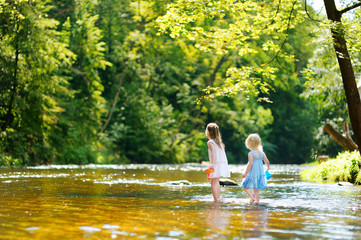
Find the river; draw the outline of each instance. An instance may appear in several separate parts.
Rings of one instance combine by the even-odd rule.
[[[209,183],[203,170],[207,166],[199,164],[184,164],[182,165],[111,165],[61,166],[57,165],[17,168],[0,168],[0,239],[154,239],[159,240],[182,239],[361,239],[361,188],[353,185],[332,183],[327,184],[307,182],[299,178],[299,172],[306,167],[294,165],[272,165],[270,172],[274,175],[268,182],[268,188],[261,191],[261,202],[259,206],[250,205],[243,189],[238,186],[221,187],[221,204],[214,204]],[[240,183],[245,165],[230,165],[232,180]],[[171,181],[188,180],[191,185],[173,185]]]

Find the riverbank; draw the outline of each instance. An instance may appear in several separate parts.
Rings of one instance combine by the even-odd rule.
[[[358,151],[352,152],[343,152],[339,154],[336,158],[328,160],[327,162],[323,162],[313,168],[307,169],[301,172],[301,178],[307,180],[320,182],[324,181],[337,182],[349,182],[357,185],[361,185],[361,176],[360,167],[361,159],[360,155]]]

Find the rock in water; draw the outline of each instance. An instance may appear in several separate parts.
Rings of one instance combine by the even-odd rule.
[[[338,182],[337,184],[340,186],[353,186],[355,185],[349,182]]]
[[[220,178],[219,181],[221,186],[238,186],[238,185],[235,181],[228,179]]]
[[[329,156],[325,155],[321,155],[323,156],[318,156],[317,160],[319,164],[323,162],[327,162],[329,160]]]
[[[172,181],[168,182],[169,184],[174,185],[191,185],[191,183],[189,181],[185,180],[180,180],[178,181]]]

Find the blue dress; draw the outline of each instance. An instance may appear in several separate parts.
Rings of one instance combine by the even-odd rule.
[[[247,176],[242,183],[242,187],[244,187],[250,189],[263,189],[267,188],[267,182],[264,168],[263,167],[263,163],[262,158],[264,153],[262,151],[259,158],[254,151],[251,151],[254,157],[252,167]]]

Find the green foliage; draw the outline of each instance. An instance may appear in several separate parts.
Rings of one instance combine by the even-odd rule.
[[[172,136],[175,122],[171,119],[172,107],[169,105],[157,105],[150,97],[137,97],[143,94],[141,89],[125,97],[127,98],[123,103],[123,105],[117,115],[116,123],[113,124],[109,133],[109,136],[116,146],[116,149],[122,151],[120,155],[124,155],[128,159],[132,159],[132,162],[143,163],[166,163],[174,160],[174,147],[176,139]]]
[[[0,166],[9,166],[7,167],[16,166],[20,166],[24,163],[21,160],[13,158],[12,156],[5,155],[1,154],[0,157]]]
[[[314,145],[315,126],[317,126],[316,112],[313,105],[306,100],[299,97],[295,91],[287,91],[278,89],[276,93],[271,94],[270,99],[274,102],[268,106],[272,111],[275,120],[270,127],[272,131],[268,140],[276,146],[275,152],[269,152],[271,153],[267,156],[275,162],[290,163],[295,163],[299,164],[308,161],[311,157],[311,150]]]
[[[274,120],[270,126],[271,132],[268,139],[274,146],[274,150],[269,152],[268,156],[273,162],[290,163],[302,163],[309,160],[311,156],[311,150],[314,146],[314,138],[318,124],[317,113],[314,105],[309,99],[302,96],[301,95],[304,90],[303,83],[305,81],[299,71],[303,69],[307,66],[308,59],[312,56],[315,47],[311,40],[313,36],[312,31],[315,27],[314,22],[306,21],[296,25],[289,33],[289,40],[284,46],[283,50],[288,55],[293,55],[295,59],[285,58],[278,59],[279,69],[275,74],[276,78],[270,84],[274,90],[269,93],[269,100],[273,103],[262,103],[262,105],[269,108],[272,112]]]
[[[353,152],[344,152],[339,154],[335,159],[331,159],[327,162],[323,162],[319,165],[317,167],[305,170],[301,173],[301,177],[308,180],[319,181],[333,181],[331,182],[340,181],[345,181],[357,184],[361,184],[360,171],[360,167],[361,159],[358,150]]]
[[[6,155],[11,154],[13,158],[20,159],[25,164],[30,164],[35,161],[44,163],[48,161],[53,151],[49,145],[49,141],[52,126],[58,121],[57,115],[64,110],[59,104],[57,97],[62,91],[62,86],[68,81],[59,74],[61,68],[69,65],[74,57],[73,53],[67,49],[67,45],[61,41],[63,37],[56,29],[58,21],[44,17],[50,6],[47,1],[38,1],[34,3],[26,1],[16,1],[2,4],[1,25],[1,48],[0,53],[1,57],[1,82],[4,83],[1,93],[0,120],[2,131],[1,152]]]
[[[209,105],[209,110],[210,115],[207,122],[212,122],[216,121],[220,126],[221,131],[226,147],[228,161],[231,163],[247,163],[247,154],[249,150],[246,149],[244,142],[248,134],[256,132],[261,135],[265,146],[265,151],[270,152],[272,149],[272,145],[267,145],[267,138],[269,134],[268,126],[273,123],[273,117],[270,110],[258,105],[256,101],[254,100],[245,101],[242,97],[238,96],[235,98],[229,98],[219,99],[222,101],[212,101]]]
[[[57,157],[57,161],[64,162],[86,163],[96,161],[96,154],[94,151],[93,145],[101,125],[101,118],[106,112],[104,108],[105,100],[101,95],[104,89],[98,73],[98,69],[104,69],[109,63],[105,60],[104,53],[105,49],[104,44],[101,40],[102,35],[100,29],[95,26],[98,16],[93,12],[96,5],[91,1],[75,1],[73,14],[67,18],[63,25],[69,34],[69,47],[76,55],[76,59],[72,65],[73,68],[64,70],[69,77],[69,82],[68,89],[71,89],[73,95],[69,102],[64,102],[64,112],[61,117],[63,121],[59,123],[59,128],[54,129],[53,141],[57,143],[56,146],[62,154]],[[60,149],[66,149],[65,151]]]
[[[248,155],[243,143],[248,134],[256,132],[261,135],[265,150],[273,163],[302,163],[309,157],[317,122],[314,103],[301,96],[304,80],[298,72],[303,70],[312,54],[313,46],[307,44],[312,36],[313,23],[304,21],[303,7],[299,1],[249,1],[237,2],[225,0],[209,1],[195,1],[191,0],[169,1],[150,0],[146,1],[118,0],[42,1],[0,1],[0,82],[0,111],[1,139],[0,148],[1,164],[19,164],[74,163],[78,164],[95,163],[175,163],[208,161],[206,140],[204,129],[208,122],[216,122],[220,125],[230,163],[245,163]],[[357,34],[350,36],[356,44]]]
[[[223,84],[218,87],[209,87],[204,90],[207,95],[211,99],[217,96],[229,96],[240,92],[247,96],[256,96],[260,93],[267,93],[269,88],[266,79],[275,79],[276,67],[266,64],[275,55],[287,61],[292,61],[293,57],[292,53],[285,52],[279,53],[282,47],[282,41],[288,38],[288,32],[292,29],[299,23],[303,21],[302,6],[298,1],[283,1],[281,5],[278,1],[267,1],[267,3],[260,1],[245,1],[241,2],[237,1],[222,0],[212,1],[204,1],[182,0],[168,5],[167,12],[164,16],[158,18],[158,26],[161,32],[169,33],[171,37],[177,37],[184,36],[190,40],[202,51],[209,52],[220,55],[234,53],[240,57],[248,59],[256,57],[262,52],[264,55],[268,55],[268,59],[260,64],[249,64],[240,66],[230,67],[227,71],[227,77]],[[302,14],[295,14],[299,12]]]
[[[313,138],[316,132],[317,120],[315,109],[313,105],[308,99],[299,97],[303,90],[303,80],[299,72],[306,67],[308,60],[312,55],[314,45],[310,44],[315,26],[313,22],[305,20],[303,9],[299,1],[270,1],[266,3],[259,1],[250,1],[238,2],[223,0],[209,2],[189,1],[185,0],[169,4],[165,15],[158,18],[157,23],[161,32],[168,33],[171,37],[178,38],[183,36],[192,42],[201,51],[216,55],[229,55],[233,59],[224,70],[221,81],[204,89],[205,95],[197,101],[199,105],[204,98],[213,100],[217,97],[230,96],[237,94],[244,96],[244,100],[252,102],[255,96],[262,106],[271,110],[274,121],[268,121],[270,130],[263,136],[265,140],[265,150],[269,150],[269,156],[274,162],[291,163],[301,163],[307,160],[311,155],[311,150],[314,143]],[[255,107],[251,102],[247,107]],[[248,133],[252,130],[246,127]]]
[[[318,121],[322,124],[329,123],[337,130],[342,132],[342,123],[346,121],[350,122],[347,107],[347,103],[340,72],[333,46],[333,42],[329,30],[332,24],[326,21],[322,22],[314,33],[317,37],[313,40],[317,47],[313,57],[310,60],[307,68],[304,72],[304,75],[307,80],[304,85],[306,88],[302,95],[312,101],[317,108]],[[355,73],[360,72],[361,67],[360,56],[361,47],[359,39],[360,37],[360,29],[361,11],[358,7],[352,15],[345,14],[342,25],[353,67]],[[318,133],[315,137],[317,144],[314,150],[318,155],[326,154],[332,156],[336,156],[338,152],[343,150],[331,137],[320,128]],[[360,81],[356,79],[359,85]],[[348,18],[348,16],[353,16]]]
[[[52,162],[69,163],[73,162],[78,163],[94,162],[95,157],[92,151],[92,144],[100,124],[100,117],[105,112],[103,106],[105,102],[101,95],[103,89],[97,72],[97,68],[104,68],[107,63],[102,56],[104,49],[100,40],[101,36],[100,30],[94,26],[97,19],[96,15],[88,14],[86,7],[93,6],[83,1],[78,5],[74,6],[74,15],[77,19],[68,19],[63,25],[59,26],[59,22],[47,16],[53,8],[49,1],[43,1],[26,1],[6,2],[2,3],[1,27],[1,82],[5,84],[1,89],[0,122],[2,129],[0,151],[5,156],[9,155],[25,164],[45,163]]]
[[[121,85],[121,91],[110,122],[105,131],[107,141],[104,145],[107,149],[112,150],[124,159],[134,162],[145,163],[155,162],[160,163],[173,162],[177,163],[186,162],[203,161],[208,159],[206,141],[204,130],[207,121],[217,121],[225,134],[225,141],[230,142],[228,150],[231,162],[239,162],[246,152],[240,152],[234,140],[242,146],[247,133],[245,127],[261,130],[273,121],[269,111],[257,106],[253,100],[248,102],[242,100],[238,97],[221,100],[215,100],[210,104],[205,102],[200,106],[195,105],[195,100],[201,93],[202,89],[210,83],[217,87],[222,80],[222,76],[226,74],[226,69],[222,65],[212,79],[212,73],[221,60],[217,54],[203,52],[189,43],[187,39],[172,39],[165,35],[159,35],[154,27],[156,18],[162,13],[163,5],[156,1],[129,3],[122,1],[118,3],[104,1],[103,14],[100,18],[105,34],[109,53],[106,57],[112,64],[112,68],[107,68],[102,73],[105,89],[105,95],[109,102],[109,108],[113,102],[116,92],[114,86]],[[110,11],[112,4],[124,6],[118,12]],[[121,22],[122,35],[117,31]],[[248,109],[251,103],[257,110]],[[235,113],[238,111],[247,113],[247,115]],[[260,126],[253,126],[256,121]]]

